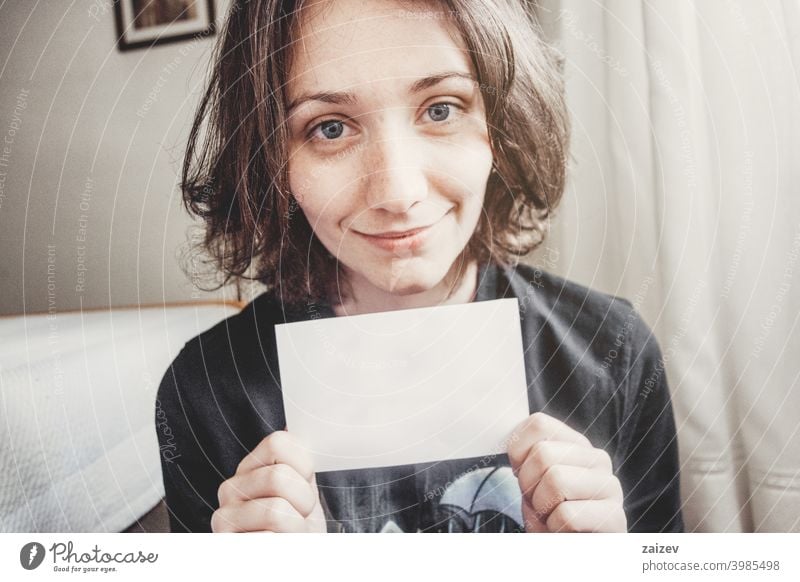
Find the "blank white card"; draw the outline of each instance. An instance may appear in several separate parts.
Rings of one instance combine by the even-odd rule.
[[[335,317],[276,325],[276,335],[287,429],[312,451],[316,472],[421,463],[505,453],[510,431],[529,414],[522,342],[517,298],[341,317]]]

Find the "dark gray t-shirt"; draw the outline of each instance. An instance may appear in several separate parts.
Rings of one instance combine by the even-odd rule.
[[[683,531],[679,485],[679,460],[673,413],[660,350],[654,336],[630,303],[522,264],[508,269],[491,263],[481,266],[476,301],[518,297],[530,412],[542,411],[561,420],[608,452],[625,494],[624,506],[630,532]],[[336,316],[329,305],[311,304],[291,308],[265,293],[238,313],[188,342],[163,377],[156,402],[156,424],[171,531],[209,532],[212,512],[218,507],[217,490],[221,483],[233,475],[240,460],[266,436],[285,427],[274,324]],[[522,531],[520,491],[505,454],[396,467],[317,473],[317,480],[330,531]]]

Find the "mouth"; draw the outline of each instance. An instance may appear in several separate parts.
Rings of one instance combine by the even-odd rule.
[[[361,238],[380,249],[392,252],[417,250],[425,244],[434,229],[441,221],[444,216],[435,222],[428,225],[404,230],[387,231],[379,233],[371,234],[355,231]]]

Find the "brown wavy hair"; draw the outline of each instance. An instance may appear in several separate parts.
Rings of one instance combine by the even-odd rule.
[[[194,248],[204,259],[199,263],[192,260],[194,272],[201,263],[215,273],[213,288],[250,278],[259,281],[284,301],[327,300],[339,273],[339,263],[318,240],[288,187],[287,80],[299,15],[305,0],[240,0],[233,3],[214,51],[208,84],[193,123],[183,164],[182,179],[183,202],[188,211],[205,222],[200,241]],[[423,4],[436,10],[465,42],[484,101],[494,165],[488,181],[482,216],[461,258],[510,264],[534,250],[544,240],[548,215],[556,207],[564,189],[569,128],[559,54],[543,41],[530,3],[523,0],[442,0]]]

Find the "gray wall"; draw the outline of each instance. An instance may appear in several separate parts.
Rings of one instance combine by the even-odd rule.
[[[109,0],[88,0],[71,3],[10,1],[0,4],[0,251],[0,310],[2,314],[122,305],[214,297],[196,292],[179,267],[178,250],[185,241],[190,220],[180,206],[178,188],[179,166],[193,111],[198,100],[213,39],[191,41],[122,53],[116,49],[113,12]],[[217,0],[218,22],[229,1]]]

